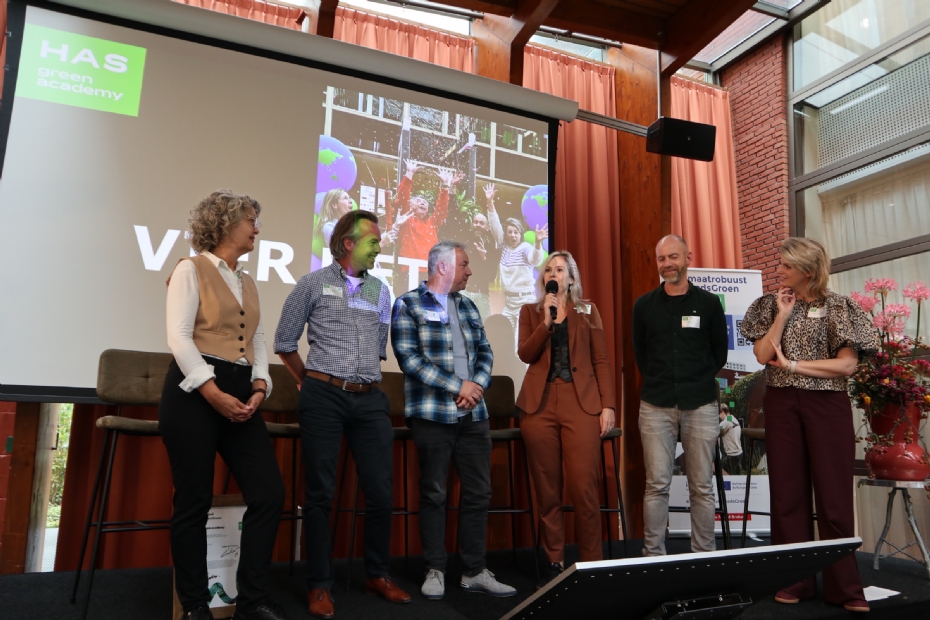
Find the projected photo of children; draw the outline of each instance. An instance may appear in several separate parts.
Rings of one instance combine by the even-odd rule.
[[[513,330],[509,315],[519,311],[518,303],[534,302],[536,269],[548,255],[548,137],[541,122],[535,131],[495,121],[493,112],[482,118],[329,86],[327,131],[320,139],[311,271],[331,263],[328,243],[334,221],[350,209],[364,209],[378,214],[382,236],[381,254],[372,273],[386,282],[395,297],[415,288],[426,278],[427,252],[438,240],[453,239],[466,244],[473,274],[464,293],[475,302],[485,323],[496,314]]]

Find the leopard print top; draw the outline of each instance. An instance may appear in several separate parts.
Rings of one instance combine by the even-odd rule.
[[[827,291],[826,296],[812,302],[797,299],[793,311],[786,324],[781,342],[783,353],[790,360],[814,360],[835,358],[840,349],[848,347],[862,353],[876,352],[880,345],[879,334],[868,315],[850,298]],[[794,387],[811,390],[848,391],[848,377],[828,378],[818,378],[790,373],[786,370],[770,365],[765,366],[766,385],[776,387]],[[778,311],[776,296],[770,293],[754,301],[746,313],[740,329],[743,336],[753,342],[764,337],[773,323]]]

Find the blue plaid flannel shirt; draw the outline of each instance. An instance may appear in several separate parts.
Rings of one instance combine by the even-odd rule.
[[[448,424],[455,423],[458,418],[458,408],[455,401],[463,382],[454,372],[452,334],[448,316],[441,304],[427,288],[425,283],[396,299],[393,310],[391,329],[392,346],[400,367],[405,376],[405,415]],[[448,302],[456,304],[468,354],[469,379],[486,389],[490,386],[493,356],[478,310],[471,300],[456,293],[449,293]],[[487,408],[483,398],[472,413],[475,422],[488,419]],[[441,321],[427,319],[428,311],[432,318],[439,317]]]

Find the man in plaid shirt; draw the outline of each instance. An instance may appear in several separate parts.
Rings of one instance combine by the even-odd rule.
[[[420,591],[425,598],[434,600],[443,598],[447,555],[445,550],[446,484],[450,458],[454,459],[461,481],[459,540],[464,568],[461,585],[466,591],[486,593],[495,596],[514,596],[517,590],[497,581],[485,565],[487,516],[491,495],[490,471],[491,457],[490,425],[482,392],[490,384],[493,356],[478,310],[473,302],[460,294],[471,274],[468,256],[461,242],[443,241],[430,248],[428,259],[428,280],[396,300],[392,314],[391,341],[399,365],[405,376],[405,416],[418,452],[420,468],[420,532],[428,571]]]

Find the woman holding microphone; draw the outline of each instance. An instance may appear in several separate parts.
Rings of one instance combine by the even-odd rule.
[[[529,366],[516,405],[523,413],[521,425],[540,511],[540,531],[547,564],[538,589],[564,570],[563,474],[574,507],[575,529],[581,561],[595,561],[603,559],[598,485],[600,481],[600,445],[602,437],[615,426],[615,399],[614,380],[607,357],[605,336],[597,308],[583,299],[578,267],[569,252],[559,251],[551,254],[541,269],[537,284],[539,303],[523,305],[520,312],[518,357]]]
[[[813,541],[813,486],[820,540],[853,537],[855,523],[852,481],[854,465],[855,443],[851,403],[847,393],[848,379],[857,366],[859,353],[878,350],[879,334],[864,311],[850,299],[827,290],[831,262],[822,244],[807,238],[787,238],[780,247],[781,263],[777,270],[781,287],[776,294],[765,295],[752,303],[741,325],[741,333],[754,344],[756,359],[765,366],[766,391],[763,400],[766,422],[766,446],[769,469],[773,545]],[[854,554],[848,556],[823,571],[824,599],[853,612],[869,612]],[[775,594],[776,602],[791,604],[817,596],[816,577],[812,576]]]
[[[170,535],[177,594],[188,620],[212,619],[209,604],[214,596],[208,588],[206,521],[212,503],[215,456],[219,452],[241,488],[247,509],[243,518],[237,578],[238,592],[235,620],[278,620],[286,617],[282,609],[267,599],[272,556],[284,495],[283,482],[263,418],[256,411],[272,389],[256,285],[237,259],[253,250],[259,227],[260,204],[249,197],[221,189],[207,197],[191,213],[192,246],[200,255],[179,261],[167,283],[167,341],[174,357],[166,377],[159,409],[159,428],[169,457],[175,490]]]

